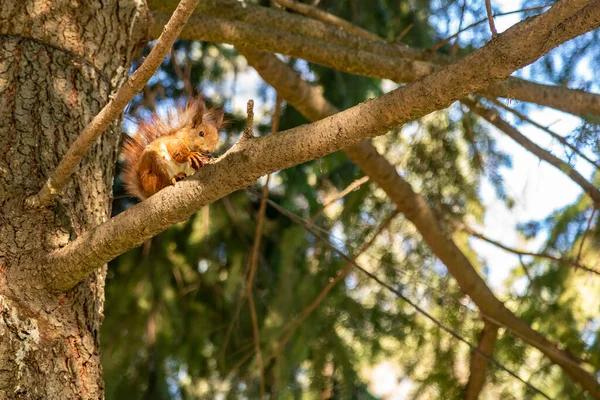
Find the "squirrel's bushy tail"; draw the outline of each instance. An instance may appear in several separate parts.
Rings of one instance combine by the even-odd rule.
[[[139,163],[142,153],[146,147],[155,140],[160,137],[172,134],[184,127],[191,124],[195,115],[204,113],[205,104],[201,96],[188,101],[185,106],[178,106],[170,108],[167,112],[166,117],[161,117],[157,113],[153,113],[150,119],[146,121],[141,121],[138,126],[138,131],[134,136],[127,139],[123,148],[124,160],[125,166],[123,172],[124,187],[129,194],[143,200],[149,196],[142,187],[139,174]],[[210,114],[214,110],[209,110]]]

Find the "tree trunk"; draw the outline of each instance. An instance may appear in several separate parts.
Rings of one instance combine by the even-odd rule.
[[[121,133],[119,121],[115,122],[86,156],[69,184],[52,207],[38,210],[24,208],[24,199],[38,190],[71,144],[90,120],[106,103],[111,94],[126,78],[133,56],[143,42],[143,30],[148,16],[144,0],[0,0],[0,399],[96,399],[104,397],[98,335],[103,310],[105,269],[98,270],[67,293],[52,293],[46,290],[40,278],[44,257],[50,252],[110,217],[113,178]]]

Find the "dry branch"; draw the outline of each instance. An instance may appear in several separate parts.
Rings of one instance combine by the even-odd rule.
[[[530,63],[559,44],[600,24],[600,4],[596,2],[581,12],[587,17],[582,23],[572,23],[579,20],[579,15],[567,18],[587,2],[577,0],[563,0],[545,13],[517,24],[500,35],[492,42],[468,56],[418,81],[320,121],[273,135],[239,142],[215,163],[202,168],[197,174],[161,191],[143,202],[84,234],[49,257],[45,278],[49,287],[61,290],[70,288],[99,266],[171,225],[184,220],[201,207],[250,184],[264,174],[312,160],[375,136],[434,111],[448,106],[451,102],[485,86],[504,79],[512,72]],[[363,154],[366,165],[359,165],[370,177],[381,174],[380,186],[401,200],[398,206],[417,227],[436,255],[447,265],[464,292],[468,293],[483,313],[511,327],[512,331],[542,351],[596,397],[600,397],[600,386],[593,377],[578,365],[577,361],[533,330],[508,310],[493,295],[465,257],[448,237],[424,199],[415,193],[397,174],[394,168],[390,171],[388,162],[373,150],[372,154]],[[502,63],[497,62],[499,52],[505,55]]]
[[[169,51],[173,43],[179,35],[200,0],[182,0],[179,4],[163,29],[154,47],[142,64],[128,79],[122,87],[113,95],[108,103],[90,122],[69,149],[42,188],[37,194],[27,199],[27,204],[32,207],[40,207],[49,205],[58,195],[67,183],[70,176],[94,142],[123,111],[126,105],[132,100],[134,96],[142,90],[146,83],[157,70]]]
[[[182,34],[184,38],[228,43],[301,58],[346,72],[394,80],[400,82],[412,82],[430,73],[441,66],[456,62],[455,58],[402,45],[370,40],[349,33],[322,22],[278,10],[248,4],[244,7],[236,1],[224,0],[206,0],[196,10],[207,15],[194,15]],[[600,95],[563,87],[539,84],[517,78],[510,77],[504,81],[489,86],[479,93],[489,97],[505,97],[550,107],[582,117],[600,115]],[[169,16],[165,14],[154,14],[155,20],[150,29],[150,35],[154,39]],[[172,10],[173,0],[150,0],[151,9],[161,12]],[[586,22],[598,24],[588,12],[571,21],[575,24],[581,23],[588,17],[593,19]],[[581,6],[573,6],[572,13]]]
[[[254,102],[251,98],[247,103],[247,118],[245,128],[242,135],[242,139],[249,139],[253,137],[253,132],[254,110]]]
[[[434,252],[447,266],[450,272],[461,285],[462,290],[471,297],[482,313],[486,313],[487,318],[495,320],[497,325],[504,326],[549,356],[558,349],[506,309],[490,290],[467,259],[447,236],[423,198],[415,193],[410,186],[397,172],[395,168],[368,142],[364,141],[345,150],[351,159],[376,183],[382,188],[399,209],[417,228]],[[249,62],[268,83],[275,87],[279,94],[309,120],[319,120],[339,111],[326,100],[317,88],[302,80],[298,74],[271,54],[248,49],[241,49]],[[571,355],[559,351],[561,355],[552,359],[566,369],[574,367]],[[586,372],[575,366],[579,373]]]
[[[594,203],[596,208],[600,208],[600,190],[593,185],[575,170],[572,166],[540,147],[523,135],[515,128],[507,122],[502,119],[497,111],[484,107],[469,99],[462,99],[461,102],[467,106],[473,113],[483,118],[500,130],[530,152],[552,165],[570,178],[574,182],[580,186],[586,194],[588,194]]]

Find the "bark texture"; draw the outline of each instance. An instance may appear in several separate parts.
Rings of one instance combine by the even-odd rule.
[[[15,1],[0,1],[0,153],[0,399],[98,399],[104,396],[98,341],[104,298],[104,268],[98,269],[70,291],[63,293],[48,292],[39,279],[44,268],[43,261],[46,254],[66,244],[83,232],[109,219],[114,169],[121,133],[119,120],[91,150],[52,208],[33,211],[24,206],[24,198],[35,193],[88,122],[107,102],[114,88],[119,86],[127,76],[132,56],[140,40],[147,11],[142,0],[109,0],[98,2],[57,0],[50,2],[41,0]]]

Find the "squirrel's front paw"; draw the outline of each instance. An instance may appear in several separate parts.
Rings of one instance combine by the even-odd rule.
[[[179,172],[178,174],[174,176],[171,180],[171,182],[173,185],[177,182],[184,179],[186,176],[187,175],[183,172]]]
[[[201,153],[195,152],[190,155],[190,160],[192,168],[196,169],[197,170],[203,166],[209,161],[209,157]]]

